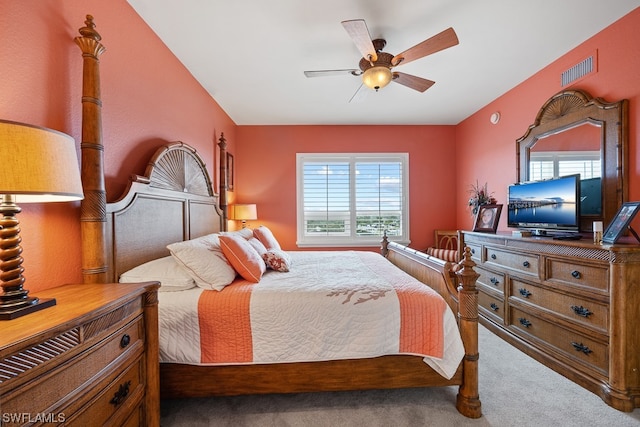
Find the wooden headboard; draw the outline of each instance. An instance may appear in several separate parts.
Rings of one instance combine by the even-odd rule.
[[[220,194],[214,193],[205,163],[194,148],[181,142],[175,142],[160,147],[150,161],[143,176],[133,175],[124,195],[113,203],[107,203],[104,182],[104,175],[99,68],[99,57],[105,50],[91,16],[87,15],[85,26],[79,30],[81,36],[74,39],[83,54],[82,138],[81,149],[82,164],[81,173],[85,198],[81,203],[82,272],[84,283],[107,283],[117,281],[121,273],[147,261],[169,255],[166,245],[177,241],[190,239],[226,229],[226,191],[227,187],[226,142],[222,133],[219,139],[220,159]]]
[[[211,183],[204,162],[193,148],[181,142],[176,142],[160,147],[150,162],[144,176],[133,176],[123,197],[117,201],[106,205],[107,239],[107,261],[109,269],[108,281],[117,281],[120,274],[147,261],[169,255],[166,246],[171,243],[195,238],[223,230],[224,226],[223,216],[218,206],[218,196],[213,193]]]

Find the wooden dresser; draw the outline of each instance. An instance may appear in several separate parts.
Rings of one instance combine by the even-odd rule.
[[[589,237],[576,241],[560,241],[545,237],[522,238],[504,234],[491,234],[472,232],[463,232],[464,245],[469,247],[477,264],[480,320],[482,324],[521,350],[570,379],[600,396],[607,403],[618,410],[631,411],[640,404],[640,244],[594,245]]]
[[[70,425],[159,426],[159,371],[157,297],[158,282],[138,284],[89,284],[67,285],[36,293],[40,298],[55,297],[58,305],[16,319],[0,322],[0,426],[50,423]]]

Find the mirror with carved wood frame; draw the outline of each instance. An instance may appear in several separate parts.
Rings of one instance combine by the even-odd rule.
[[[605,226],[609,224],[624,201],[628,199],[628,173],[627,169],[628,143],[628,100],[609,103],[599,98],[592,98],[587,92],[579,90],[566,90],[553,95],[540,109],[533,124],[529,127],[523,136],[516,141],[517,173],[518,182],[524,182],[557,177],[581,172],[581,201],[580,230],[584,232],[592,231],[592,221],[603,221]],[[578,163],[582,169],[593,168],[585,173],[572,169]],[[547,172],[541,173],[535,168],[542,168]],[[580,162],[571,162],[575,158],[580,158]]]

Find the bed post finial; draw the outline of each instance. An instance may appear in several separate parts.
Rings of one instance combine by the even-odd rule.
[[[101,36],[99,34],[95,29],[95,25],[93,21],[93,16],[88,14],[87,13],[85,23],[85,27],[80,28],[79,31],[82,37],[86,37],[94,40],[98,42],[101,40]]]
[[[220,184],[219,193],[219,207],[222,213],[222,227],[223,231],[227,231],[227,193],[228,185],[227,178],[228,180],[227,167],[228,169],[226,151],[227,144],[223,132],[221,132],[218,144],[220,151],[220,161],[219,180]]]
[[[384,257],[386,257],[388,253],[388,237],[385,229],[383,232],[383,234],[381,242],[381,252]]]
[[[472,260],[471,250],[467,245],[463,252],[463,257],[459,264],[462,268],[456,273],[460,284],[458,288],[460,329],[465,350],[464,365],[464,374],[463,384],[458,391],[456,406],[460,413],[471,418],[479,418],[481,414],[481,404],[478,392],[478,362],[479,358],[478,349],[478,291],[476,287],[476,281],[480,275],[472,268],[476,265]]]
[[[104,170],[101,117],[101,106],[99,68],[99,57],[106,49],[100,42],[101,38],[95,29],[92,15],[87,15],[85,26],[79,30],[81,36],[73,39],[82,51],[83,61],[82,125],[81,160],[81,173],[84,195],[81,205],[82,274],[84,283],[106,283],[114,279],[108,277],[106,210],[106,194],[104,182]]]

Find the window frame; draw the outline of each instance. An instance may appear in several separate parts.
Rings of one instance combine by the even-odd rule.
[[[305,163],[315,163],[320,162],[349,163],[349,176],[352,178],[356,163],[361,162],[400,162],[402,168],[401,175],[402,182],[401,189],[401,234],[397,236],[388,236],[390,241],[395,241],[406,245],[410,244],[409,237],[409,153],[296,153],[296,217],[297,247],[374,247],[380,245],[382,235],[362,236],[356,236],[356,227],[352,227],[351,233],[347,236],[310,236],[305,234],[304,189],[304,169]],[[354,208],[356,194],[355,190],[356,180],[350,178],[349,200],[350,206],[349,215],[355,225],[356,212]]]

